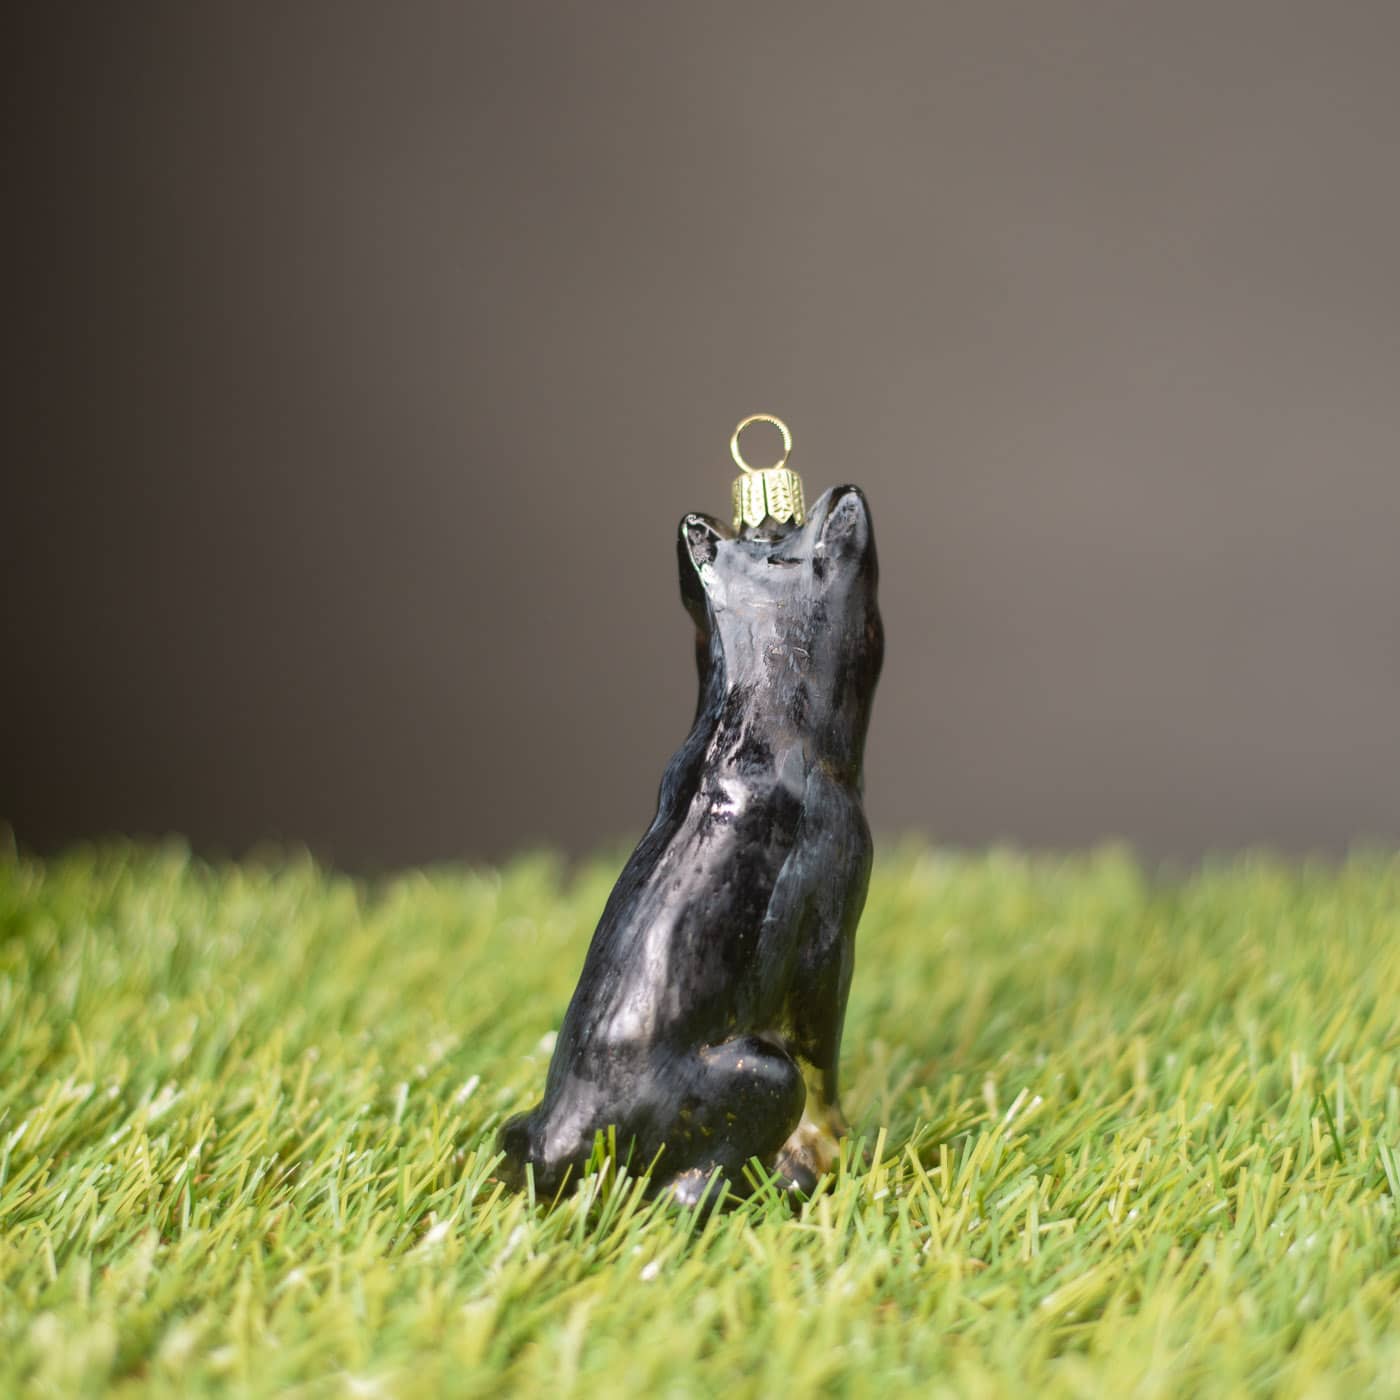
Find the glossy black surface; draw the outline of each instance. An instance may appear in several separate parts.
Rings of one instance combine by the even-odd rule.
[[[841,1030],[873,849],[861,805],[861,757],[884,644],[877,604],[877,559],[868,507],[858,487],[827,491],[801,528],[774,527],[738,537],[711,517],[690,514],[681,523],[678,545],[682,599],[696,624],[700,693],[693,729],[663,775],[657,815],[611,892],[557,1039],[541,1104],[503,1127],[504,1175],[518,1185],[529,1162],[538,1193],[552,1195],[570,1172],[577,1180],[599,1130],[613,1126],[636,1171],[655,1161],[652,1184],[693,1202],[717,1169],[742,1194],[742,1167],[752,1157],[806,1189],[829,1164],[843,1130],[836,1084]]]

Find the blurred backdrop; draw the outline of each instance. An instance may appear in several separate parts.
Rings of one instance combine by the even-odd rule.
[[[607,4],[34,5],[7,23],[11,304],[1,551],[0,820],[40,851],[103,832],[186,833],[200,849],[236,853],[265,838],[297,842],[352,868],[503,854],[536,842],[578,850],[639,835],[695,703],[690,626],[677,599],[673,537],[682,512],[727,510],[732,425],[755,410],[786,417],[810,494],[847,479],[867,488],[881,549],[888,656],[867,763],[868,808],[876,831],[1057,847],[1125,837],[1155,859],[1259,843],[1302,852],[1400,838],[1400,83],[1400,8],[1392,4]]]

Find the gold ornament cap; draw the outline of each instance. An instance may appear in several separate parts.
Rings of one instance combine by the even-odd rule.
[[[731,454],[742,473],[733,483],[734,528],[737,533],[745,526],[756,529],[768,517],[780,523],[804,524],[805,506],[802,481],[798,473],[786,465],[792,449],[792,436],[787,426],[780,418],[767,414],[754,414],[742,420],[735,428],[730,445]],[[740,449],[740,436],[749,425],[761,422],[776,426],[782,436],[783,456],[775,465],[765,468],[755,468],[746,462]]]

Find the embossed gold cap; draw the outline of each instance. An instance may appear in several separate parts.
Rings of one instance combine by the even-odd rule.
[[[800,525],[805,521],[805,505],[801,477],[786,465],[792,449],[792,436],[787,426],[780,418],[767,414],[754,414],[742,420],[735,429],[730,444],[731,453],[742,474],[733,483],[734,528],[738,533],[745,525],[755,530],[769,516],[778,523]],[[760,421],[774,425],[782,435],[783,456],[775,465],[765,468],[754,468],[746,462],[740,449],[740,437],[745,428]]]

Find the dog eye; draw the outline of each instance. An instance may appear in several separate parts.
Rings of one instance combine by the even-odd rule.
[[[779,566],[796,566],[802,563],[802,559],[787,556],[777,555],[770,555],[768,559],[769,564]]]

